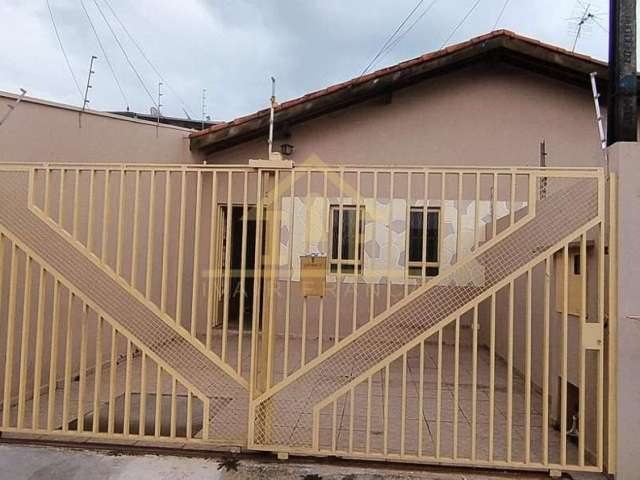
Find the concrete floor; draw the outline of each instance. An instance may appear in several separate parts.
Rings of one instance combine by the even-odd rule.
[[[421,469],[400,467],[393,469],[381,464],[373,466],[349,465],[344,463],[333,465],[312,463],[278,462],[249,457],[239,457],[236,471],[217,470],[223,458],[194,458],[166,455],[126,455],[103,451],[69,449],[9,444],[2,444],[0,448],[0,480],[202,480],[266,479],[273,480],[347,480],[397,480],[402,479],[425,480],[482,480],[521,479],[540,480],[550,478],[545,474],[536,474],[513,472],[486,472],[425,468]],[[603,476],[590,475],[571,477],[577,480],[602,480]]]
[[[472,380],[472,357],[471,346],[460,345],[460,365],[457,409],[454,406],[454,346],[446,343],[443,347],[442,390],[440,428],[440,454],[445,457],[453,457],[454,411],[457,411],[457,458],[471,458]],[[407,411],[405,435],[405,450],[409,455],[417,451],[418,424],[422,423],[423,438],[421,455],[428,457],[436,454],[437,411],[436,404],[437,345],[426,344],[425,353],[424,403],[422,412],[418,412],[417,403],[419,384],[419,358],[413,350],[407,357]],[[489,460],[489,382],[490,356],[487,348],[478,348],[477,370],[478,368],[476,447],[478,460]],[[507,364],[497,357],[495,368],[495,395],[493,453],[495,460],[506,460],[507,448]],[[514,374],[513,383],[511,445],[513,461],[523,461],[525,444],[525,382],[521,376]],[[401,364],[397,362],[391,366],[390,375],[388,444],[390,453],[399,453],[400,444]],[[371,453],[382,453],[382,416],[384,396],[384,379],[382,373],[373,377],[371,433]],[[531,408],[530,455],[533,462],[542,461],[542,398],[539,391],[532,389]],[[356,411],[354,417],[354,450],[365,452],[366,390],[361,388],[356,391]],[[346,396],[338,404],[336,450],[348,450],[350,420]],[[120,364],[115,371],[116,409],[116,432],[122,432],[123,398],[125,379],[125,368]],[[107,431],[106,416],[109,399],[110,370],[108,365],[102,370],[100,396],[100,431]],[[137,433],[137,410],[136,403],[140,371],[140,356],[132,360],[132,422]],[[331,411],[321,412],[320,448],[327,451],[331,445]],[[547,426],[549,441],[549,461],[556,463],[560,461],[560,432]],[[73,381],[69,397],[69,420],[75,420],[78,409],[77,400],[78,381]],[[62,424],[62,411],[63,389],[58,387],[56,395],[53,424],[59,428]],[[92,394],[88,393],[80,410],[84,412],[86,428],[90,431],[93,405]],[[199,437],[202,422],[202,412],[199,402],[194,402],[194,437]],[[187,407],[178,402],[178,418],[177,433],[179,437],[184,435],[186,416],[183,411]],[[290,344],[290,364],[295,365],[299,362],[300,340],[294,338]],[[147,401],[147,410],[154,405],[155,384],[153,372],[148,371],[147,392],[152,395]],[[46,390],[40,397],[40,425],[46,425],[48,396]],[[161,384],[164,404],[171,399],[171,379],[165,375]],[[275,377],[282,375],[282,339],[278,338]],[[567,464],[577,463],[577,449],[573,443],[567,441]],[[229,339],[229,358],[236,358],[237,333]],[[249,365],[250,347],[248,334],[243,340],[247,345],[243,349],[244,365]],[[31,425],[32,400],[28,400],[25,409],[25,425]],[[93,392],[94,373],[87,375],[87,392]],[[169,435],[168,415],[164,414],[163,421],[162,435]],[[153,411],[147,411],[147,417],[152,423],[147,427],[148,433],[153,431]],[[308,351],[315,347],[317,340],[309,340]],[[17,404],[11,411],[14,422],[17,417]],[[289,421],[296,423],[299,418],[292,416]],[[164,405],[162,411],[169,412],[169,405]],[[76,429],[73,421],[69,428]],[[183,394],[179,386],[178,395]]]

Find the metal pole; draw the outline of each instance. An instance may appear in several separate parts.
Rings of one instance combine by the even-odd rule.
[[[609,59],[608,114],[607,146],[622,141],[637,142],[637,89],[636,66],[636,0],[610,0]]]
[[[96,72],[94,71],[93,70],[93,65],[94,61],[99,57],[96,56],[92,56],[90,62],[90,66],[83,101],[82,111],[84,111],[89,103],[88,94],[90,88],[92,88],[92,85],[90,84],[91,80],[91,76]]]
[[[271,159],[273,151],[273,136],[274,116],[274,112],[276,104],[275,89],[275,83],[276,81],[274,77],[271,77],[272,87],[272,93],[270,101],[270,116],[269,127],[268,150],[268,158]]]

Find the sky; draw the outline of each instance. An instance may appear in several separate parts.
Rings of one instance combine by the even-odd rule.
[[[216,120],[228,120],[267,107],[271,93],[270,76],[277,78],[277,98],[282,101],[359,76],[405,17],[419,5],[401,31],[415,25],[378,59],[372,70],[384,67],[477,36],[502,27],[571,50],[575,38],[576,22],[587,2],[596,20],[589,22],[577,42],[576,52],[607,60],[608,1],[604,0],[508,0],[482,0],[300,0],[48,0],[49,6],[79,87],[74,83],[56,36],[46,0],[0,0],[0,90],[17,93],[23,87],[29,96],[81,106],[92,54],[96,56],[89,94],[89,108],[111,111],[127,109],[147,114],[157,100],[158,82],[162,81],[161,111],[165,115],[202,118],[202,90],[206,89],[205,114]],[[106,55],[101,48],[92,29],[92,23]],[[120,82],[121,92],[109,65]]]

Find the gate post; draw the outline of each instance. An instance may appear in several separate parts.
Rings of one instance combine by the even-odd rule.
[[[279,269],[279,201],[280,197],[279,188],[280,176],[278,168],[273,170],[260,170],[258,176],[259,213],[258,218],[265,214],[264,229],[255,241],[262,243],[264,237],[264,248],[260,250],[263,260],[263,267],[261,271],[263,291],[258,288],[257,297],[257,304],[253,306],[261,314],[254,324],[253,342],[254,342],[251,379],[251,402],[270,388],[272,382],[273,356],[275,297],[277,290],[276,282]],[[264,435],[262,443],[269,443],[271,434],[271,408],[267,401],[262,419]],[[254,442],[255,423],[257,419],[256,412],[251,407],[249,418],[250,444]],[[261,333],[259,340],[257,332]],[[257,230],[263,228],[257,226]]]

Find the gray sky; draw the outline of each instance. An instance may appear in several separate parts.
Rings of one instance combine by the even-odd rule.
[[[109,10],[110,6],[168,83],[188,107],[193,117],[201,118],[201,89],[207,88],[207,113],[216,119],[230,119],[266,107],[270,93],[270,75],[277,77],[278,99],[284,100],[358,76],[418,0],[100,0],[83,0],[133,111],[148,112],[152,102],[129,65],[96,7],[97,2],[153,97],[157,94],[158,76],[145,60]],[[15,92],[22,86],[31,96],[78,105],[82,101],[67,68],[53,29],[46,0],[0,0],[0,90]],[[90,56],[97,55],[90,107],[103,110],[124,110],[125,104],[83,11],[80,0],[49,0],[64,45],[81,88],[85,86]],[[580,14],[578,0],[510,0],[497,26],[569,49],[573,42],[575,25],[566,19]],[[437,0],[423,18],[374,66],[374,70],[439,48],[477,0]],[[448,43],[452,44],[491,31],[506,0],[480,0],[477,7]],[[578,42],[576,51],[602,59],[607,57],[608,1],[590,1],[601,27],[592,22]],[[181,100],[164,86],[163,114],[183,116]],[[424,0],[413,18],[417,18],[434,0]]]

